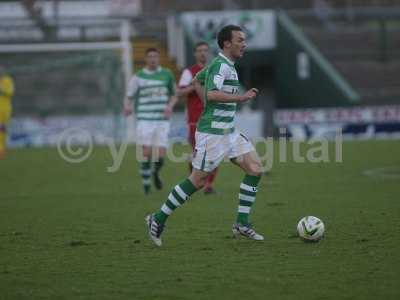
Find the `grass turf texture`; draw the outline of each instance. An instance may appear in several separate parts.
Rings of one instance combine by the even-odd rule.
[[[187,174],[187,165],[168,162],[163,172],[166,188],[161,192],[155,192],[144,198],[132,147],[124,160],[121,169],[115,173],[106,173],[106,167],[111,165],[111,157],[107,148],[95,148],[93,154],[86,162],[74,165],[64,162],[54,149],[20,150],[11,151],[6,160],[0,162],[0,299],[192,299],[319,299],[399,299],[400,230],[400,143],[395,141],[345,143],[343,149],[343,163],[283,163],[275,163],[271,173],[263,178],[251,217],[257,229],[267,237],[265,242],[232,239],[230,228],[235,219],[238,201],[237,194],[243,172],[226,162],[218,174],[216,187],[218,195],[206,196],[199,192],[183,207],[177,210],[168,222],[164,236],[164,246],[158,249],[149,242],[144,224],[144,215],[158,208],[166,197],[170,187]],[[324,221],[327,235],[320,243],[312,244],[301,242],[294,234],[297,221],[305,215],[316,215]],[[364,176],[363,171],[390,166],[390,178]]]

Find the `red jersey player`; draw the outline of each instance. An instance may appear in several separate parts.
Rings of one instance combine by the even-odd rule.
[[[179,88],[178,95],[187,97],[187,120],[189,133],[188,138],[193,150],[195,150],[195,135],[197,123],[203,110],[203,95],[199,95],[196,91],[192,81],[198,72],[204,68],[207,62],[209,47],[206,42],[199,42],[195,45],[194,52],[194,56],[197,63],[185,69],[182,74],[179,83]],[[214,181],[217,170],[216,168],[207,178],[204,189],[204,193],[209,194],[216,193],[212,185]]]

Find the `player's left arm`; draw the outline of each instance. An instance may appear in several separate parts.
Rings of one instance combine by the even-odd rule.
[[[175,78],[173,74],[171,72],[168,84],[169,100],[168,104],[164,112],[165,116],[168,118],[170,118],[172,114],[174,108],[178,101],[178,97],[176,95],[176,87]]]
[[[123,107],[123,114],[126,116],[128,116],[132,114],[133,112],[133,103],[134,99],[139,87],[138,82],[136,75],[134,75],[131,79],[129,83],[126,95],[124,100]]]
[[[257,96],[258,92],[257,88],[253,88],[249,90],[242,95],[234,93],[227,93],[222,90],[223,84],[225,79],[230,73],[230,68],[225,63],[220,65],[214,65],[210,72],[206,82],[207,98],[208,101],[223,102],[236,102],[238,103],[247,101],[253,99]]]

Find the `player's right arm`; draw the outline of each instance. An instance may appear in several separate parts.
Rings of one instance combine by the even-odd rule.
[[[205,83],[207,72],[207,67],[205,67],[199,71],[195,76],[192,81],[192,84],[196,83],[196,82],[202,86],[206,84]]]
[[[133,112],[133,102],[135,97],[138,90],[138,80],[136,76],[133,76],[130,81],[128,87],[125,99],[124,98],[123,113],[126,117],[127,116],[131,115]]]
[[[252,99],[257,96],[258,90],[254,88],[250,89],[242,95],[226,93],[222,91],[223,84],[225,79],[229,74],[229,67],[224,67],[224,65],[219,65],[217,64],[210,68],[206,83],[207,97],[208,101],[223,102],[244,102]]]
[[[204,87],[207,71],[207,67],[204,67],[203,69],[199,71],[193,79],[192,82],[193,87],[194,85],[194,89],[198,95],[204,104],[205,101],[204,97],[205,95]]]
[[[195,80],[193,80],[193,83],[192,83],[194,87],[194,89],[199,97],[203,103],[205,102],[204,95],[204,88],[199,81]]]

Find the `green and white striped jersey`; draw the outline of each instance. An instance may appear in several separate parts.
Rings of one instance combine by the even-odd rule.
[[[137,120],[145,120],[154,121],[167,120],[164,115],[164,111],[169,102],[169,98],[175,94],[175,79],[171,71],[165,68],[159,67],[156,71],[151,71],[145,68],[138,71],[132,78],[129,84],[127,95],[130,99],[134,99],[135,103],[135,111]]]
[[[211,101],[207,99],[207,91],[217,90],[231,94],[238,94],[240,85],[238,80],[238,76],[233,62],[221,53],[208,65],[208,66],[198,73],[196,77],[200,82],[204,81],[205,95],[205,107],[198,123],[197,130],[200,132],[222,135],[230,133],[234,131],[234,119],[236,111],[236,103],[232,103]]]

